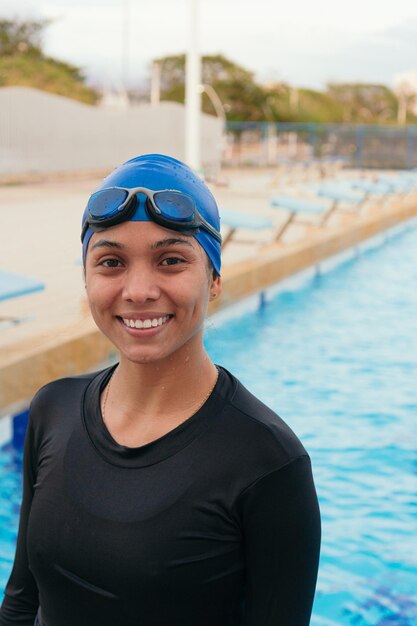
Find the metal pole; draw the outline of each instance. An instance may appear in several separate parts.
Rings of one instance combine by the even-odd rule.
[[[222,121],[223,131],[226,123],[226,113],[222,102],[219,96],[212,86],[208,84],[204,84],[199,86],[199,93],[201,94],[205,92],[210,100],[215,110],[217,117]]]
[[[201,60],[198,48],[198,0],[189,0],[190,8],[190,22],[189,45],[186,62],[185,109],[185,160],[189,166],[193,168],[197,171],[201,169],[201,125],[201,94],[198,87],[201,83]]]
[[[123,17],[122,40],[122,88],[127,102],[128,99],[128,91],[129,69],[129,55],[130,17],[130,0],[124,0],[123,7]]]
[[[150,100],[152,105],[158,105],[160,102],[160,93],[161,71],[161,63],[157,60],[152,63],[151,87],[151,96]]]
[[[414,158],[415,136],[415,126],[406,126],[407,148],[407,161],[406,165],[407,169],[412,169],[414,166]]]
[[[364,126],[358,125],[356,128],[356,144],[355,163],[355,167],[359,168],[363,168],[363,157],[364,137],[365,131]]]

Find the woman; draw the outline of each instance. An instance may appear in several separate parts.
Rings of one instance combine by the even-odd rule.
[[[97,373],[55,381],[42,388],[32,401],[24,455],[24,490],[16,558],[0,614],[0,626],[26,625],[61,626],[305,626],[309,623],[317,572],[320,536],[319,514],[308,454],[286,423],[247,391],[231,373],[213,364],[203,348],[203,327],[209,301],[220,296],[220,225],[216,201],[202,181],[182,162],[160,155],[145,155],[127,162],[110,174],[91,197],[84,213],[82,234],[86,292],[95,323],[120,351],[120,363]]]

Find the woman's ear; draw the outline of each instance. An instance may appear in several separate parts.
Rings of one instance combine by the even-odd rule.
[[[210,291],[210,301],[217,299],[220,295],[221,294],[222,286],[221,277],[216,274],[213,278],[211,282]]]

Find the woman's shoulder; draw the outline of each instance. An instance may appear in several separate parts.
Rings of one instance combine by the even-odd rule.
[[[91,382],[106,375],[111,368],[108,367],[101,370],[78,375],[72,375],[51,381],[42,386],[35,394],[30,404],[30,417],[42,415],[46,416],[52,412],[56,414],[57,412],[70,411],[75,407],[79,407],[84,392]]]
[[[297,436],[286,422],[274,411],[252,393],[231,373],[224,370],[230,381],[229,390],[225,398],[226,402],[224,415],[229,425],[236,433],[236,442],[240,441],[245,447],[249,444],[254,454],[267,458],[277,467],[284,465],[301,456],[307,455],[306,450]]]

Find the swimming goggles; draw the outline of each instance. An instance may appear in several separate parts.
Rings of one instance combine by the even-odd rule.
[[[146,195],[145,209],[150,219],[161,226],[171,229],[186,232],[199,232],[199,229],[204,229],[221,244],[222,239],[220,233],[211,226],[199,213],[192,197],[182,192],[175,190],[167,190],[155,191],[143,187],[131,188],[111,187],[100,190],[92,194],[87,205],[87,217],[82,230],[81,239],[82,242],[89,227],[96,232],[128,220],[133,216],[138,202],[137,194],[141,193]]]

